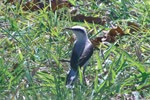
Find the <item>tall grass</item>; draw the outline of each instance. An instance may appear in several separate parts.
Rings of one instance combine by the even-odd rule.
[[[150,10],[149,1],[129,0],[110,0],[108,5],[107,0],[104,0],[105,3],[99,3],[98,0],[84,1],[81,0],[77,1],[73,0],[74,4],[83,5],[89,5],[87,6],[80,6],[79,13],[89,16],[97,16],[102,17],[108,15],[112,23],[108,23],[104,26],[87,23],[73,22],[70,19],[71,15],[69,13],[65,13],[69,8],[63,8],[55,12],[49,11],[45,9],[33,12],[29,11],[23,11],[22,8],[16,8],[16,5],[9,4],[0,6],[1,11],[0,18],[0,57],[0,98],[5,99],[15,99],[20,100],[24,99],[47,100],[51,99],[52,100],[82,100],[118,99],[125,99],[129,98],[142,99],[150,99],[150,30],[149,26],[150,20]],[[82,68],[79,72],[80,74],[77,82],[74,88],[68,90],[65,86],[65,81],[66,75],[69,70],[70,66],[68,62],[61,62],[57,59],[70,59],[71,51],[73,45],[68,41],[73,34],[62,30],[66,27],[76,25],[88,26],[87,32],[91,31],[94,27],[95,32],[93,35],[89,34],[89,38],[93,38],[102,35],[102,30],[111,30],[111,24],[120,26],[124,30],[127,35],[117,39],[115,43],[111,43],[99,44],[100,51],[95,51],[85,72],[86,86],[82,74]],[[133,34],[129,32],[127,24],[128,21],[132,21],[139,24],[141,29]],[[110,11],[110,14],[105,14],[104,10]],[[94,11],[92,13],[88,10]]]

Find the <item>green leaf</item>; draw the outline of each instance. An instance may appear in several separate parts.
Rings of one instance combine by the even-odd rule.
[[[112,68],[111,72],[112,76],[111,83],[114,83],[115,82],[116,74],[114,70]]]
[[[23,60],[23,56],[20,49],[18,50],[19,52],[19,56],[21,62]]]
[[[122,50],[122,53],[128,58],[126,59],[132,62],[132,63],[138,67],[138,69],[141,73],[145,73],[146,71],[144,67],[139,63],[138,62],[133,60],[131,56],[124,50]]]
[[[127,83],[129,83],[135,79],[138,78],[138,79],[143,77],[143,74],[138,74],[138,75],[131,77],[128,78],[123,81],[125,83],[121,85],[121,89],[120,90],[124,87],[127,85],[129,84]],[[146,72],[145,74],[147,77],[150,76],[150,72]],[[121,92],[122,91],[120,91],[120,92]]]
[[[105,54],[104,58],[107,59],[111,51],[114,47],[114,44],[111,44],[111,45],[104,54]]]
[[[121,60],[121,63],[119,67],[116,72],[117,73],[123,68],[126,61],[124,60],[124,56],[123,53],[119,59]]]
[[[76,2],[75,4],[76,0],[68,0],[71,4],[75,6],[76,4]]]
[[[78,67],[79,72],[80,84],[83,85],[83,82],[82,75],[80,67]]]
[[[10,17],[9,18],[11,24],[11,28],[16,31],[18,30],[17,22],[16,22],[14,18]]]
[[[96,76],[94,86],[95,91],[96,90],[98,85],[98,70],[96,70]]]
[[[100,53],[96,52],[97,62],[98,66],[98,70],[99,68],[101,73],[102,71],[102,69],[101,60],[99,56],[99,54]]]

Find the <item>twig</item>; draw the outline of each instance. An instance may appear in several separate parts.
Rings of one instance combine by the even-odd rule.
[[[70,62],[70,60],[64,59],[58,59],[58,61],[65,62]]]

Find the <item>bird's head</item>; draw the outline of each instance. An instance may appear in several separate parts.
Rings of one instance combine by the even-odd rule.
[[[80,26],[75,26],[71,27],[64,28],[67,29],[72,30],[75,34],[77,38],[77,39],[81,39],[88,38],[87,35],[86,29],[84,27]]]

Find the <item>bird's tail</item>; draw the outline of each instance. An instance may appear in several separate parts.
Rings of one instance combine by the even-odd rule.
[[[76,77],[78,72],[77,71],[75,72],[72,68],[66,78],[66,86],[72,86],[74,81],[75,81]]]

